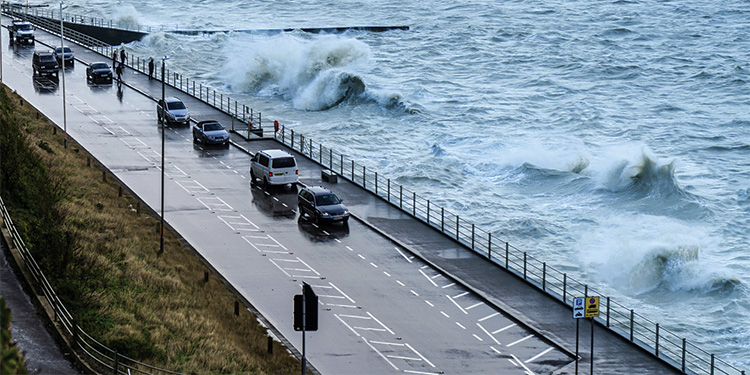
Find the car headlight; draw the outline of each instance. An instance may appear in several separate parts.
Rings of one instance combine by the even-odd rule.
[[[321,215],[326,217],[330,215],[329,214],[328,212],[322,212]]]

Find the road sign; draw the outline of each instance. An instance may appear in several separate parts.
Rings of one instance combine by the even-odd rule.
[[[294,318],[293,322],[295,331],[316,331],[318,327],[318,297],[307,283],[303,283],[303,294],[295,295],[294,298]]]
[[[578,298],[574,298],[573,307],[573,318],[577,319],[586,317],[585,316],[585,299],[587,298],[579,297]]]
[[[593,297],[586,297],[585,318],[591,318],[598,317],[600,313],[599,308],[599,296]]]

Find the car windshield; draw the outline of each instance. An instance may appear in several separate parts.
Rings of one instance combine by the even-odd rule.
[[[40,55],[40,61],[43,61],[48,62],[46,61],[51,61],[55,60],[53,55]]]
[[[273,159],[273,165],[271,165],[275,168],[284,168],[295,167],[296,164],[294,158],[290,157],[281,157],[283,158],[279,158]]]
[[[18,26],[19,31],[20,30],[27,31],[32,29],[32,25],[28,24],[22,24]]]
[[[184,109],[186,108],[184,104],[180,101],[174,101],[172,102],[168,102],[167,105],[168,109],[173,110]]]
[[[339,199],[336,195],[332,194],[323,194],[317,196],[317,204],[320,205],[335,205],[340,203]]]
[[[55,53],[61,53],[62,50],[64,50],[65,53],[71,53],[72,51],[69,47],[65,47],[64,49],[61,49],[61,47],[56,47],[55,49]]]
[[[210,123],[204,124],[204,131],[208,131],[223,130],[224,128],[221,124],[217,123],[213,122],[215,123]]]
[[[95,63],[90,66],[94,69],[109,69],[109,66],[105,63]]]

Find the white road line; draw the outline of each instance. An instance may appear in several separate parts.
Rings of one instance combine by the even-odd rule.
[[[439,312],[447,318],[450,318],[450,316],[446,313],[443,311],[441,311]]]
[[[335,284],[329,282],[330,285],[334,288],[340,293],[344,296],[352,303],[357,303],[352,299],[345,293],[340,289],[334,285]]]
[[[417,351],[407,343],[405,343],[405,345],[420,357],[433,368],[436,366],[433,364]]]
[[[333,315],[343,324],[348,328],[355,334],[359,337],[361,337],[361,335],[344,321],[339,315],[335,314]],[[366,340],[365,341],[366,343]]]
[[[479,318],[479,322],[481,322],[491,318],[500,314],[499,312],[496,312],[494,313],[480,319]]]
[[[371,262],[370,263],[374,268],[378,268],[379,267],[375,264]]]
[[[319,276],[320,276],[320,273],[319,273],[309,265],[303,261],[303,260],[298,257],[296,257],[296,259],[307,267],[313,272]]]
[[[399,285],[403,287],[404,285],[405,287],[405,284],[399,280],[396,280],[396,281]]]
[[[419,272],[431,283],[436,287],[438,287],[438,286],[425,272],[420,269]]]
[[[482,342],[484,341],[482,338],[475,334],[472,335],[478,340]]]
[[[455,323],[456,325],[465,330],[466,330],[466,327],[461,324],[462,323],[456,322]]]
[[[419,295],[416,291],[412,290],[409,291],[414,295],[418,297]]]
[[[509,347],[513,346],[526,340],[535,336],[532,334],[523,338],[511,343],[505,346]]]
[[[477,323],[477,326],[489,336],[497,345],[501,345],[501,343],[489,332],[484,328],[481,324]]]
[[[466,308],[466,310],[470,310],[474,308],[485,304],[482,302],[478,302],[480,303],[477,303],[473,305]]]
[[[465,314],[468,315],[468,312],[463,309],[459,304],[455,302],[451,296],[447,295],[445,296],[456,306]]]
[[[502,352],[494,347],[492,346],[489,347],[498,354],[502,354]]]
[[[391,275],[387,272],[385,271],[383,272],[386,276],[391,277]]]
[[[272,264],[273,264],[283,272],[284,272],[284,274],[291,278],[291,275],[288,273],[273,260],[270,260]]]
[[[554,349],[555,348],[551,347],[547,349],[533,357],[525,361],[525,363],[529,363],[534,361],[535,360],[548,353]]]
[[[388,355],[387,357],[395,359],[408,360],[418,361],[422,359],[415,357],[411,357],[392,355]]]
[[[460,293],[452,298],[456,299],[464,296],[470,293],[467,290],[466,292]]]
[[[369,346],[385,360],[396,370],[399,370],[399,368],[397,367],[385,356],[373,346],[364,338],[362,338],[365,343]]]
[[[425,372],[409,370],[404,370],[405,373],[415,374],[422,375],[439,375],[442,373],[437,373]]]
[[[442,288],[446,289],[444,288],[448,288],[451,287],[455,285],[455,283],[452,283],[448,284],[442,287]]]
[[[410,263],[413,263],[412,260],[407,257],[399,248],[395,247],[396,251],[398,251],[400,255]]]
[[[534,373],[519,360],[516,356],[511,353],[512,354],[510,354],[513,358],[519,365],[525,369],[527,375],[534,375]]]
[[[378,323],[384,328],[392,335],[395,335],[395,333],[381,322],[370,313],[368,312],[366,313],[374,320]]]
[[[346,246],[346,248],[350,251],[354,251],[350,246]]]
[[[367,259],[362,255],[360,254],[356,254],[363,260]]]
[[[285,250],[289,251],[288,250],[283,244],[282,244],[274,238],[272,236],[268,235],[267,237],[273,241],[279,246]]]
[[[517,324],[513,323],[507,326],[492,332],[493,335],[511,328],[517,326]]]
[[[434,307],[434,303],[433,305],[430,301],[425,300],[425,301],[430,307]]]

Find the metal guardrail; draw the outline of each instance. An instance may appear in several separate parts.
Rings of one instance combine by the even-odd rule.
[[[2,198],[0,196],[0,208],[5,226],[9,233],[13,246],[18,252],[23,262],[22,266],[32,276],[33,280],[29,280],[41,291],[44,297],[48,302],[54,314],[53,319],[59,325],[61,334],[80,358],[95,368],[102,369],[108,373],[114,373],[154,375],[181,375],[179,373],[155,367],[120,354],[104,345],[92,337],[79,326],[72,315],[64,305],[54,290],[31,253],[28,250],[22,238],[16,228]]]
[[[382,176],[351,158],[281,125],[278,130],[274,127],[274,138],[318,163],[391,204],[500,266],[551,296],[572,307],[573,299],[580,296],[603,295],[587,285],[569,277],[563,272],[496,237],[481,228],[410,190]],[[745,375],[745,372],[718,358],[676,334],[608,297],[603,297],[605,304],[602,315],[595,319],[598,323],[651,353],[656,357],[684,373],[697,374],[708,374]],[[167,70],[165,74],[165,84],[204,102],[232,118],[231,130],[249,139],[252,134],[263,135],[262,114],[211,88],[178,73]],[[105,56],[110,56],[119,49],[87,36],[65,28],[65,35]],[[41,16],[28,19],[48,31],[59,35],[59,21],[46,20]],[[148,59],[136,57],[128,60],[127,66],[147,75]],[[34,15],[45,13],[35,9]],[[235,119],[240,127],[235,129]]]
[[[587,285],[570,277],[565,273],[496,237],[455,213],[451,212],[397,183],[358,163],[353,159],[281,125],[274,135],[275,139],[342,177],[359,186],[411,216],[427,224],[452,239],[519,277],[544,292],[571,307],[571,318],[574,297],[603,295]],[[642,348],[661,360],[686,374],[708,374],[745,375],[745,372],[718,358],[676,334],[608,297],[602,297],[603,303],[602,313],[596,322]]]

